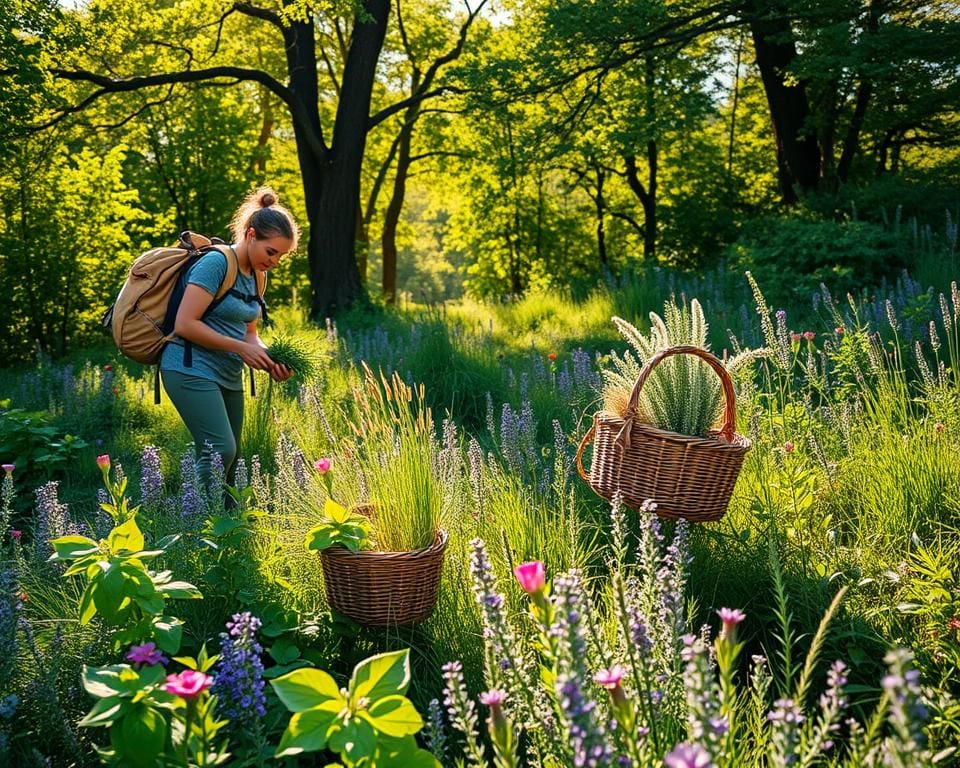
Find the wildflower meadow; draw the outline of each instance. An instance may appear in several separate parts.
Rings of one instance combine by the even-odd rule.
[[[248,412],[241,461],[232,487],[215,461],[212,487],[198,484],[189,438],[168,401],[154,407],[151,376],[111,354],[4,374],[3,449],[23,459],[3,465],[0,590],[0,752],[6,765],[644,766],[953,765],[960,731],[960,599],[958,569],[960,295],[955,284],[927,293],[907,275],[871,294],[835,298],[823,287],[806,307],[770,307],[753,276],[687,278],[658,271],[641,291],[613,282],[581,298],[543,293],[500,305],[471,304],[383,315],[378,323],[342,321],[317,329],[288,309],[276,321],[285,344],[312,350],[316,374],[281,384],[262,382]],[[736,429],[752,443],[723,519],[705,524],[661,517],[653,498],[633,509],[618,495],[600,499],[578,475],[575,454],[596,410],[630,382],[653,347],[692,340],[728,361],[736,392]],[[424,621],[370,625],[330,606],[328,554],[420,550],[444,531],[434,606]],[[695,417],[708,426],[722,397],[709,369],[686,362],[672,371],[709,397]],[[670,379],[666,377],[641,402],[656,419]]]

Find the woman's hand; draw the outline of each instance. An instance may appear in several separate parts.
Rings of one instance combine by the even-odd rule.
[[[245,363],[256,370],[264,370],[271,371],[271,376],[274,368],[281,367],[270,358],[265,348],[259,344],[243,341],[238,352]]]
[[[272,368],[270,370],[270,376],[274,381],[281,382],[289,379],[294,375],[294,371],[286,366],[279,363],[274,363]]]

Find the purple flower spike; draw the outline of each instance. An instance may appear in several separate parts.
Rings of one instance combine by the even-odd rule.
[[[680,743],[669,753],[664,756],[664,763],[667,768],[711,768],[713,764],[707,751],[699,744]]]

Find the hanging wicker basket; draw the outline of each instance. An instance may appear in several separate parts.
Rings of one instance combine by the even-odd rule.
[[[636,509],[649,499],[657,504],[656,513],[665,517],[686,519],[693,522],[717,521],[725,514],[745,455],[752,445],[748,439],[735,433],[736,414],[735,395],[731,378],[721,362],[709,352],[694,346],[674,346],[657,353],[646,362],[631,393],[625,419],[606,412],[597,412],[590,429],[580,443],[576,457],[579,474],[598,495],[610,501],[618,490],[626,505]],[[720,377],[725,403],[722,428],[706,437],[686,436],[641,423],[635,417],[640,390],[653,370],[665,358],[680,354],[692,354],[707,362]],[[595,442],[589,471],[584,470],[582,460],[584,449],[591,441]]]
[[[320,554],[328,602],[330,606],[365,626],[382,626],[410,624],[428,619],[435,607],[448,535],[444,529],[438,529],[433,544],[420,550],[405,552],[385,552],[363,551],[354,553],[343,547],[338,546],[323,550]]]

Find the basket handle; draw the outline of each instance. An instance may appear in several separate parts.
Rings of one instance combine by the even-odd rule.
[[[589,482],[589,478],[582,465],[582,459],[583,451],[595,435],[596,429],[596,419],[593,420],[591,427],[581,440],[576,455],[576,464],[579,476],[585,481]]]
[[[725,402],[723,424],[718,433],[726,442],[732,442],[734,438],[736,421],[736,408],[735,395],[732,379],[720,360],[709,352],[699,347],[691,345],[678,345],[662,350],[648,360],[641,371],[631,393],[627,409],[628,418],[637,412],[637,405],[641,388],[656,366],[663,360],[671,356],[682,354],[690,354],[698,357],[707,362],[720,378]]]

